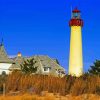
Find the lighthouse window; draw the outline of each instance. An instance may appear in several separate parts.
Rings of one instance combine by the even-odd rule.
[[[76,13],[73,14],[75,18],[76,17],[79,15]]]
[[[79,18],[80,17],[79,13],[73,13],[73,17],[75,18]]]

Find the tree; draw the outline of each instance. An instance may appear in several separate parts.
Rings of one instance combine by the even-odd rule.
[[[30,59],[29,59],[25,61],[24,62],[21,66],[21,71],[26,74],[28,73],[31,74],[36,72],[37,71],[37,67],[34,66],[36,62],[34,59],[34,58]]]
[[[87,71],[91,74],[100,75],[100,60],[96,60],[92,66],[89,66],[92,68]]]

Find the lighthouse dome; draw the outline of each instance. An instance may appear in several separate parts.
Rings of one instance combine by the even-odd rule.
[[[80,9],[79,11],[76,7],[72,12],[72,17],[69,23],[69,26],[83,26],[83,20],[81,18],[80,13]]]
[[[80,9],[79,11],[76,7],[72,12],[75,13],[80,13]]]

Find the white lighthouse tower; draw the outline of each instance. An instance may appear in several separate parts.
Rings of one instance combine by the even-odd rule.
[[[83,63],[82,48],[82,33],[83,21],[80,16],[80,12],[77,8],[73,10],[72,13],[72,17],[69,23],[70,27],[71,27],[71,31],[70,44],[70,50],[69,65],[69,75],[76,76],[78,77],[82,75],[83,71]]]

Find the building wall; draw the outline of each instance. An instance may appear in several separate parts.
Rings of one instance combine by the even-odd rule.
[[[3,71],[7,74],[9,74],[10,73],[9,68],[10,68],[12,64],[6,63],[0,63],[0,73],[1,75]]]

